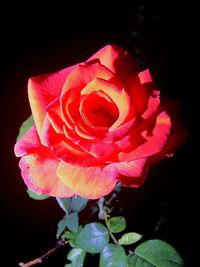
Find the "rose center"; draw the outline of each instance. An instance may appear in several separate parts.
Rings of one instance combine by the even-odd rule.
[[[117,108],[115,104],[108,98],[103,97],[98,94],[99,93],[94,92],[87,96],[87,97],[84,102],[84,110],[83,108],[84,114],[81,115],[83,115],[85,120],[90,123],[96,126],[103,127],[109,127],[115,122],[119,115],[118,109]]]

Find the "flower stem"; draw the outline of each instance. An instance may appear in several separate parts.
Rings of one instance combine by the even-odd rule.
[[[51,255],[59,249],[64,246],[69,242],[67,241],[60,240],[56,243],[58,244],[53,248],[51,249],[41,256],[27,263],[19,263],[19,266],[24,267],[28,267],[33,266],[33,265],[42,263],[44,259],[48,258]]]
[[[108,214],[107,216],[106,212],[104,212],[104,219],[107,227],[109,231],[109,234],[114,243],[118,246],[120,246],[117,240],[111,231],[110,231],[108,223]]]

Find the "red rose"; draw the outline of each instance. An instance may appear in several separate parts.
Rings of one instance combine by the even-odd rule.
[[[35,125],[15,144],[15,154],[21,158],[19,165],[22,171],[22,176],[28,188],[37,193],[60,197],[69,197],[76,194],[87,198],[96,199],[109,193],[115,188],[117,181],[121,182],[124,186],[137,187],[143,183],[152,157],[161,154],[163,150],[167,151],[166,146],[170,136],[171,121],[169,115],[160,105],[159,91],[155,89],[149,70],[138,72],[132,56],[125,50],[119,47],[108,45],[99,51],[85,62],[48,75],[43,75],[30,79],[28,85],[28,94]],[[169,145],[173,145],[176,141],[174,135]]]

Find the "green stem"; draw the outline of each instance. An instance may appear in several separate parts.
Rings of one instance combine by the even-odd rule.
[[[118,246],[120,246],[117,240],[111,231],[110,231],[108,223],[108,214],[107,216],[106,212],[104,212],[104,217],[105,223],[109,231],[109,234],[114,243]]]
[[[98,215],[99,219],[103,219],[104,220],[109,232],[109,234],[114,243],[118,246],[120,246],[117,240],[111,231],[110,232],[108,221],[108,214],[106,213],[104,205],[105,199],[104,197],[100,198],[98,201],[99,213]]]

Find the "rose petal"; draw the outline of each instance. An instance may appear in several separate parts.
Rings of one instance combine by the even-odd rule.
[[[102,78],[108,80],[112,78],[113,78],[113,73],[100,64],[98,63],[94,63],[96,64],[86,64],[78,65],[70,74],[67,79],[62,91],[61,104],[61,110],[62,118],[63,120],[70,129],[74,129],[75,125],[75,123],[79,118],[80,117],[79,110],[80,96],[80,92],[84,86],[97,77]]]
[[[153,91],[151,96],[149,97],[146,111],[142,114],[142,118],[147,119],[155,113],[158,109],[160,105],[160,92],[158,91]]]
[[[41,133],[45,114],[44,108],[45,109],[47,105],[61,94],[61,91],[65,81],[70,72],[75,68],[75,66],[71,66],[71,67],[65,69],[54,73],[52,74],[43,75],[39,76],[29,79],[28,87],[28,91],[29,99],[33,115],[39,135],[41,137]]]
[[[141,84],[148,83],[152,82],[153,81],[149,70],[150,69],[146,69],[146,70],[139,72],[138,75],[139,79]]]
[[[35,126],[31,127],[25,135],[16,143],[15,148],[15,153],[18,157],[22,156],[19,165],[22,171],[22,176],[29,189],[39,194],[46,194],[54,196],[65,197],[69,197],[75,194],[70,190],[63,184],[61,182],[58,178],[56,174],[56,170],[59,162],[52,154],[50,149],[42,145],[41,143]]]
[[[136,72],[136,66],[132,56],[124,49],[115,45],[108,45],[101,49],[91,57],[87,60],[87,62],[98,61],[114,73],[119,74],[119,75],[122,80],[129,76],[130,74],[131,73]]]
[[[117,181],[115,178],[115,175],[111,167],[83,167],[72,165],[61,161],[57,170],[57,174],[63,183],[72,190],[78,195],[88,198],[92,199],[96,199],[108,194],[114,189]]]
[[[129,113],[130,107],[130,101],[129,96],[125,90],[117,88],[116,85],[113,84],[107,81],[98,78],[86,85],[82,91],[81,90],[81,95],[87,95],[93,93],[91,92],[101,91],[108,95],[111,100],[115,103],[119,111],[119,115],[117,120],[115,122],[109,129],[109,131],[111,131],[116,128],[120,126],[125,120],[127,117]]]
[[[116,154],[117,150],[117,146],[113,143],[107,143],[101,141],[101,139],[98,143],[98,141],[94,142],[80,142],[79,144],[82,149],[91,155],[97,158],[100,158],[106,160],[103,162],[110,160],[110,156],[111,158],[115,152]]]
[[[118,157],[119,161],[130,161],[150,156],[159,152],[160,152],[166,143],[170,132],[171,125],[170,118],[165,111],[162,111],[157,117],[155,123],[155,125],[148,125],[147,123],[147,128],[139,134],[140,133],[133,132],[130,141],[130,145],[128,153],[124,151],[120,152]]]
[[[62,116],[60,108],[60,98],[58,97],[59,98],[55,98],[45,109],[47,115],[49,120],[51,123],[53,127],[57,133],[63,133],[63,127],[64,123],[62,119]]]
[[[134,107],[136,112],[141,115],[144,113],[148,106],[148,101],[150,96],[154,95],[155,90],[155,86],[154,83],[144,83],[143,79],[141,84],[141,81],[136,74],[129,76],[127,80],[126,81],[126,87],[127,91],[129,94]]]
[[[93,135],[89,134],[86,130],[82,125],[80,121],[77,121],[75,127],[75,131],[78,136],[84,139],[90,140],[94,140],[97,138]]]
[[[74,91],[73,90],[69,90],[60,98],[61,106],[61,112],[62,118],[66,125],[69,129],[74,130],[76,120],[78,120],[80,116],[79,111],[80,95]]]
[[[15,145],[14,150],[16,156],[19,157],[29,154],[35,154],[35,151],[41,150],[40,151],[41,154],[44,150],[44,152],[49,149],[41,145],[41,143],[35,125],[34,125],[21,137]]]
[[[39,150],[37,155],[29,155],[22,157],[19,163],[19,167],[21,168],[22,176],[27,187],[34,192],[38,194],[46,194],[51,196],[62,197],[70,197],[74,195],[74,192],[61,182],[56,173],[59,162],[56,158],[53,158],[50,152],[45,154],[40,155]]]
[[[41,139],[41,143],[45,146],[51,146],[60,143],[64,136],[65,135],[61,134],[56,133],[56,132],[49,121],[48,117],[46,116],[44,120],[43,126]]]
[[[133,119],[132,119],[124,123],[120,126],[118,128],[114,129],[113,130],[108,132],[105,134],[105,138],[102,140],[105,142],[111,142],[122,139],[126,134],[128,134],[129,131],[133,126],[136,120],[135,118]]]
[[[52,146],[52,153],[60,160],[74,164],[76,164],[82,166],[89,166],[99,164],[103,162],[101,161],[105,158],[96,158],[91,154],[90,154],[84,150],[82,148],[71,141],[69,140],[64,140],[66,141],[61,141],[59,144],[55,145]]]
[[[188,133],[187,132],[184,128],[182,124],[178,123],[174,128],[170,134],[166,143],[162,150],[158,153],[153,156],[152,161],[155,162],[159,161],[165,157],[172,157],[180,148],[186,141],[188,137]]]
[[[83,96],[80,105],[80,113],[84,121],[88,124],[92,126],[105,127],[107,128],[113,124],[116,120],[119,115],[118,109],[114,102],[107,95],[101,91],[95,91],[97,92],[92,92],[91,94]]]
[[[171,157],[186,141],[188,137],[188,133],[184,127],[184,125],[182,121],[181,122],[180,110],[181,112],[180,102],[170,98],[169,98],[164,99],[163,97],[162,105],[166,111],[170,114],[171,122],[172,125],[170,130],[170,134],[168,138],[167,142],[163,148],[159,153],[154,156],[153,161],[157,161],[161,159],[166,156],[167,156]]]
[[[143,158],[138,160],[128,162],[124,162],[113,164],[117,170],[118,174],[118,179],[122,184],[123,185],[129,187],[137,187],[141,186],[144,182],[149,168],[149,163],[147,158]]]
[[[98,77],[102,79],[107,80],[111,79],[113,77],[113,73],[102,65],[98,63],[90,64],[85,64],[84,63],[77,65],[77,66],[70,74],[67,79],[65,83],[62,91],[62,95],[64,95],[67,91],[71,89],[77,93],[78,94],[83,87],[89,83],[94,79]]]

